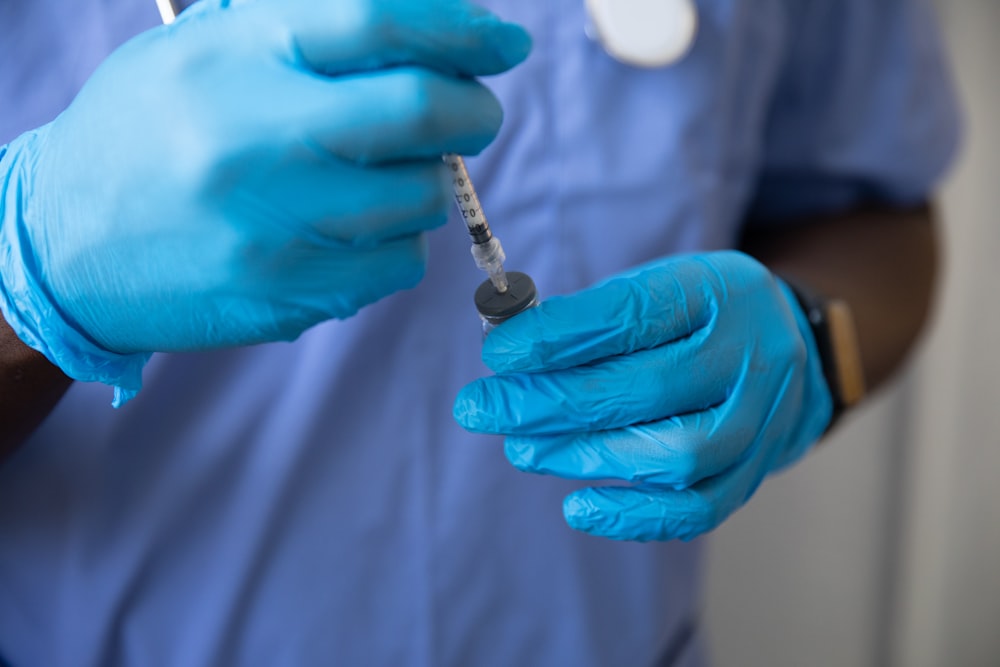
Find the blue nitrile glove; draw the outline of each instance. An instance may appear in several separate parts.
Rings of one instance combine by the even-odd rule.
[[[150,352],[206,349],[291,339],[323,319],[348,317],[364,305],[418,282],[425,267],[426,247],[422,232],[445,222],[451,202],[450,181],[440,157],[443,152],[476,153],[497,133],[503,114],[493,94],[470,77],[499,73],[522,61],[531,46],[526,31],[462,0],[337,0],[262,0],[240,3],[200,2],[172,25],[151,30],[121,47],[103,63],[68,109],[53,122],[0,148],[0,307],[18,335],[76,379],[117,384],[116,403],[139,388],[142,368]]]
[[[754,259],[735,251],[669,258],[618,276],[576,295],[552,298],[495,328],[484,342],[483,359],[498,375],[477,380],[463,389],[455,403],[455,418],[469,431],[505,434],[507,458],[520,470],[585,480],[626,480],[634,485],[587,488],[567,496],[563,510],[570,527],[615,539],[644,540],[691,539],[716,527],[750,497],[767,474],[798,459],[822,435],[832,416],[832,400],[808,323],[791,290]]]

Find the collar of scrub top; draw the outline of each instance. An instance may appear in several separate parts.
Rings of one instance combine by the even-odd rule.
[[[602,46],[609,55],[622,63],[641,68],[659,68],[674,64],[686,55],[694,41],[697,32],[698,14],[693,0],[585,0],[588,15],[587,34]]]

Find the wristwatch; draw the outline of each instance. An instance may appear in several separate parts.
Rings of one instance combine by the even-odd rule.
[[[865,396],[866,386],[860,348],[854,320],[849,305],[842,299],[826,297],[794,280],[781,276],[792,291],[806,315],[817,345],[824,373],[833,401],[833,413],[827,432],[831,429],[845,410],[857,404]]]

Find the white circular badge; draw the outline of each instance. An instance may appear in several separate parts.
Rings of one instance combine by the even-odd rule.
[[[677,62],[687,53],[694,41],[697,30],[698,16],[693,0],[586,0],[586,7],[591,21],[592,35],[612,57],[624,63],[635,66],[649,68],[663,67]]]

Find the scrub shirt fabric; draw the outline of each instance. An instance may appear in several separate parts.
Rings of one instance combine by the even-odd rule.
[[[432,232],[430,266],[421,286],[378,302],[351,319],[318,325],[295,342],[208,353],[154,355],[137,399],[115,411],[106,386],[77,383],[26,445],[0,469],[0,653],[15,667],[58,667],[283,665],[522,666],[701,665],[705,660],[697,629],[700,543],[622,544],[573,532],[562,521],[561,500],[578,483],[518,473],[505,462],[500,439],[467,434],[451,420],[452,399],[463,384],[485,373],[471,293],[483,277],[474,267],[461,223]],[[842,209],[873,197],[901,204],[923,200],[938,180],[955,147],[955,110],[925,0],[700,0],[700,32],[688,58],[668,69],[638,70],[615,62],[585,36],[582,0],[495,0],[485,4],[534,33],[535,49],[523,67],[489,80],[507,114],[500,137],[468,165],[513,268],[532,274],[543,296],[576,290],[628,267],[671,253],[733,247],[747,218],[778,222]],[[61,0],[18,0],[0,4],[0,43],[6,55],[0,78],[0,143],[55,117],[97,64],[118,44],[159,21],[153,0],[80,0],[69,13]]]

